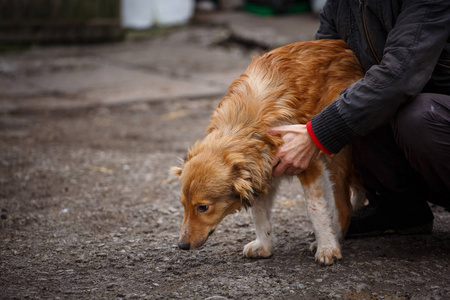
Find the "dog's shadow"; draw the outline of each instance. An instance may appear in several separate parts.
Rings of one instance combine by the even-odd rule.
[[[360,261],[362,257],[376,257],[390,259],[411,261],[430,260],[430,259],[447,261],[449,259],[448,255],[450,252],[450,232],[434,232],[430,234],[410,235],[405,235],[393,234],[370,238],[350,239],[344,241],[342,246],[344,258],[355,258]]]

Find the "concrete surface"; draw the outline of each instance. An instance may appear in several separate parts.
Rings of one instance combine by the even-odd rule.
[[[318,24],[318,19],[309,14],[279,17],[261,17],[241,12],[210,14],[199,16],[196,22],[197,26],[181,28],[174,34],[144,41],[94,46],[50,47],[37,48],[23,53],[0,56],[0,111],[8,111],[46,109],[68,109],[118,104],[179,98],[197,98],[214,95],[223,95],[231,81],[245,70],[254,52],[244,54],[240,49],[229,50],[215,45],[230,41],[239,42],[262,48],[272,48],[293,42],[312,39]]]

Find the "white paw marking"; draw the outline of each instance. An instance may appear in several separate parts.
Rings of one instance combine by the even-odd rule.
[[[264,244],[264,243],[257,239],[247,244],[244,248],[243,253],[246,257],[255,258],[266,258],[271,256],[272,254],[272,245],[269,243]]]
[[[326,265],[330,265],[343,257],[339,248],[333,248],[319,247],[316,252],[315,256],[315,260],[321,264]]]

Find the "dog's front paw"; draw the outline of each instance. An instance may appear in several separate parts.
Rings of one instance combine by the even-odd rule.
[[[339,248],[334,248],[318,247],[317,251],[315,255],[315,260],[321,264],[325,265],[329,265],[333,264],[336,260],[338,260],[342,258],[342,256],[341,252]]]
[[[272,245],[269,243],[265,244],[261,242],[261,241],[257,239],[247,244],[244,248],[243,252],[244,256],[251,258],[267,258],[271,256],[272,254]]]

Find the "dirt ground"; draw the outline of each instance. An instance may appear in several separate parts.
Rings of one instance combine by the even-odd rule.
[[[391,236],[345,241],[343,245],[343,260],[330,267],[318,266],[308,248],[311,238],[307,236],[311,228],[304,209],[304,202],[296,183],[286,184],[279,195],[274,214],[274,230],[278,239],[274,257],[269,259],[255,260],[244,258],[241,253],[243,246],[254,238],[254,229],[248,211],[228,217],[202,249],[188,252],[179,250],[176,245],[182,218],[182,206],[179,202],[179,184],[169,171],[169,167],[178,164],[178,159],[184,156],[186,148],[203,136],[211,112],[217,104],[218,99],[200,99],[136,104],[119,107],[62,112],[4,115],[1,120],[1,177],[0,286],[2,299],[116,299],[384,299],[450,299],[450,214],[435,206],[436,226],[433,235]]]
[[[204,246],[200,250],[184,251],[178,249],[177,242],[183,215],[178,180],[168,171],[185,156],[186,149],[203,136],[211,114],[220,99],[216,97],[198,97],[194,99],[180,98],[106,106],[48,111],[44,109],[0,112],[0,299],[450,299],[450,214],[439,207],[433,207],[436,219],[434,233],[430,235],[402,236],[396,235],[343,241],[343,260],[329,267],[318,266],[309,250],[311,226],[305,212],[305,203],[298,184],[285,182],[278,196],[273,216],[274,232],[277,238],[274,257],[255,260],[242,257],[242,247],[256,237],[249,211],[227,217]],[[222,60],[224,68],[239,60],[231,55],[228,61]],[[178,48],[168,45],[167,50]],[[26,104],[27,99],[18,99]]]

